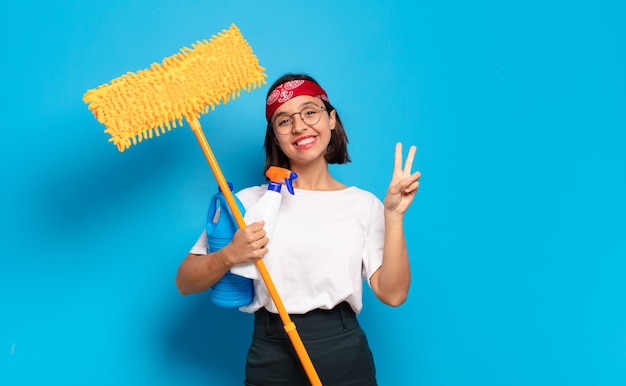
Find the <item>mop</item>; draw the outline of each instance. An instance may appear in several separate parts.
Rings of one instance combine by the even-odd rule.
[[[234,23],[230,28],[213,36],[210,40],[197,41],[191,48],[183,47],[178,53],[135,73],[130,72],[86,92],[82,98],[99,122],[106,126],[105,132],[111,135],[109,140],[122,152],[131,146],[182,125],[184,119],[193,131],[204,153],[239,228],[245,228],[246,224],[225,178],[202,130],[199,120],[200,116],[214,110],[216,105],[224,104],[240,96],[242,90],[251,91],[266,83],[266,76],[250,46]],[[284,306],[262,259],[257,259],[256,266],[278,311],[286,332],[312,385],[322,385],[294,324]]]

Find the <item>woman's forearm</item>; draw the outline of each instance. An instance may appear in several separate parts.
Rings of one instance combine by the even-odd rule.
[[[203,255],[189,254],[184,260],[179,267],[176,278],[176,286],[181,294],[186,295],[205,291],[219,281],[230,268],[230,267],[223,255],[225,253],[221,250],[210,254]]]
[[[375,288],[377,297],[387,304],[394,306],[398,306],[406,300],[410,285],[411,276],[410,271],[410,267],[403,226],[403,216],[393,213],[385,213],[385,239],[383,253],[383,261],[381,266],[377,273],[376,281],[377,288]]]
[[[176,279],[177,288],[183,295],[205,291],[219,281],[233,265],[251,263],[264,256],[268,252],[267,247],[269,240],[264,229],[264,221],[250,223],[243,229],[239,229],[228,244],[218,251],[205,255],[188,254],[179,267]]]

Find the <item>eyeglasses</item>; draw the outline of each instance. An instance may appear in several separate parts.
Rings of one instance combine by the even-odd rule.
[[[281,113],[273,120],[272,125],[277,134],[284,135],[288,134],[293,131],[294,119],[294,115],[298,114],[304,123],[311,126],[317,124],[320,120],[322,111],[326,110],[324,106],[308,105],[300,111],[292,114]]]

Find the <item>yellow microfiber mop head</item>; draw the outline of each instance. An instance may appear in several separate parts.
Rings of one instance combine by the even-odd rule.
[[[259,65],[257,57],[234,23],[229,29],[215,35],[208,41],[197,41],[191,48],[184,47],[175,55],[165,58],[161,64],[154,63],[147,69],[125,74],[85,93],[83,99],[98,120],[107,127],[105,132],[111,135],[110,141],[122,152],[131,145],[169,130],[177,124],[182,126],[182,118],[194,119],[214,108],[216,104],[225,103],[239,96],[242,89],[249,91],[266,83],[265,69]]]

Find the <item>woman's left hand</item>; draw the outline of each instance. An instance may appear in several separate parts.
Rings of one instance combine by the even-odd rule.
[[[402,143],[397,143],[395,148],[394,167],[392,178],[387,191],[384,201],[384,206],[386,211],[394,213],[403,216],[406,211],[412,202],[419,187],[419,180],[421,173],[417,171],[411,174],[412,165],[417,148],[411,145],[403,168],[402,149]]]

